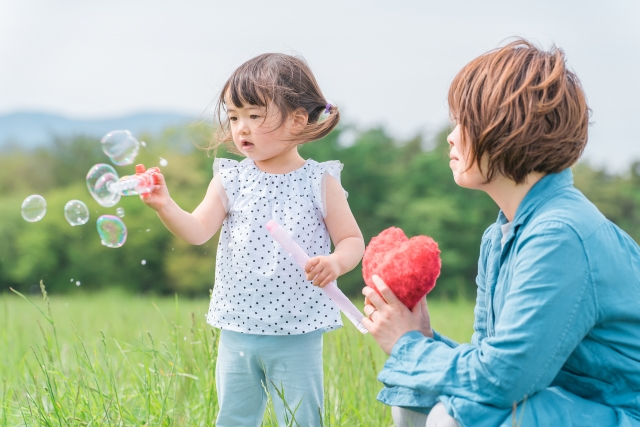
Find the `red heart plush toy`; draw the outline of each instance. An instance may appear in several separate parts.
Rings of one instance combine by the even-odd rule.
[[[363,259],[363,276],[366,284],[379,292],[373,283],[372,276],[376,274],[381,277],[401,302],[411,309],[429,292],[433,289],[441,267],[440,251],[437,244],[432,238],[425,236],[418,236],[408,239],[401,229],[394,227],[389,227],[371,240],[365,251]]]

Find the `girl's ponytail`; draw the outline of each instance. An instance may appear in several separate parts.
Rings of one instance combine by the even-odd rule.
[[[337,106],[327,103],[324,106],[318,107],[309,114],[309,120],[307,125],[301,133],[296,136],[301,142],[299,143],[306,143],[320,139],[326,136],[336,127],[340,120],[340,114]]]

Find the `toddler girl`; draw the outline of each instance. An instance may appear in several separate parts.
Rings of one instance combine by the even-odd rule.
[[[216,369],[216,384],[220,409],[216,426],[260,426],[269,391],[280,425],[293,416],[300,426],[320,426],[323,403],[322,333],[342,326],[339,311],[319,289],[357,266],[364,252],[364,241],[340,183],[341,163],[334,161],[321,163],[300,157],[296,146],[325,137],[339,122],[339,110],[324,98],[310,69],[302,59],[283,54],[263,54],[246,62],[235,71],[223,87],[217,106],[219,129],[210,148],[215,149],[224,142],[230,150],[246,157],[242,162],[219,158],[214,161],[214,175],[204,199],[192,214],[182,210],[170,197],[161,173],[156,174],[157,189],[142,200],[156,211],[160,219],[173,234],[192,244],[201,244],[209,240],[222,226],[217,253],[215,281],[207,322],[221,330]],[[270,236],[264,226],[271,218],[282,225],[311,258],[302,272],[281,247]],[[330,238],[336,247],[330,252]],[[284,401],[277,395],[284,391]]]

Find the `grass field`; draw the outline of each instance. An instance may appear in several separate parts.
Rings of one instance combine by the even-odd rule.
[[[206,324],[204,318],[208,305],[207,300],[133,296],[119,293],[85,294],[78,293],[60,296],[29,295],[27,301],[14,294],[3,294],[0,303],[0,426],[212,426],[217,410],[214,372],[218,332]],[[389,408],[374,399],[382,386],[375,378],[387,358],[370,336],[360,334],[345,318],[345,328],[324,335],[325,390],[324,426],[392,426]],[[429,302],[434,328],[460,342],[468,342],[472,333],[473,306],[471,302],[436,301]],[[275,416],[269,406],[263,426],[276,425]]]

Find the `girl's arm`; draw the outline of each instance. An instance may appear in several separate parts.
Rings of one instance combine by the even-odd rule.
[[[220,176],[216,175],[211,181],[204,199],[191,214],[180,208],[170,196],[163,176],[159,172],[154,175],[155,188],[153,192],[146,196],[141,196],[141,200],[156,211],[159,218],[171,233],[191,244],[199,245],[208,241],[219,229],[226,216],[225,208],[216,189],[221,187]]]
[[[326,178],[326,198],[327,214],[324,220],[335,249],[331,255],[314,257],[310,259],[305,267],[307,275],[307,280],[313,280],[314,285],[322,287],[326,285],[357,266],[363,256],[365,247],[363,237],[348,204],[343,188],[336,179],[329,175]]]

